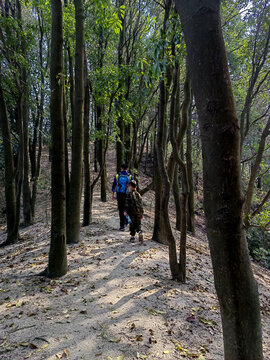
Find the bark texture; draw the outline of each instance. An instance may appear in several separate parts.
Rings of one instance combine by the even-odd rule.
[[[76,95],[75,99],[74,120],[72,128],[72,156],[69,195],[68,217],[67,232],[67,243],[78,243],[80,239],[80,210],[82,187],[82,175],[83,153],[83,124],[84,102],[84,23],[83,4],[82,0],[74,0],[75,8],[76,30],[75,68],[75,91]]]
[[[51,118],[51,139],[52,143],[51,160],[51,174],[52,180],[51,189],[52,203],[51,214],[52,218],[51,225],[51,237],[47,275],[52,278],[59,277],[65,275],[67,271],[66,233],[66,200],[65,177],[65,158],[64,135],[63,100],[63,81],[62,77],[63,71],[63,12],[61,0],[51,0],[52,13],[51,56],[51,70],[50,74],[51,88],[50,108]]]
[[[215,284],[220,304],[223,329],[225,360],[259,360],[263,359],[262,350],[260,311],[257,286],[252,272],[245,235],[242,224],[242,211],[243,201],[240,182],[240,132],[238,120],[236,115],[220,19],[220,1],[212,0],[175,0],[177,11],[180,15],[187,48],[192,84],[196,105],[198,111],[203,153],[204,205],[207,222],[207,231],[213,265]]]
[[[2,87],[1,80],[1,73],[0,76],[0,126],[2,133],[4,154],[5,172],[5,196],[6,208],[7,230],[7,238],[3,245],[14,244],[18,239],[18,229],[15,228],[16,220],[16,196],[15,185],[14,170],[13,153],[11,139],[10,128],[8,118],[7,110]]]
[[[89,142],[90,141],[89,137],[90,133],[89,124],[90,99],[90,87],[89,82],[87,62],[86,57],[84,60],[84,89],[85,93],[84,106],[84,148],[83,152],[84,160],[84,203],[83,222],[83,226],[87,226],[91,223],[92,219],[92,210],[91,212],[92,207],[91,184],[90,159]]]

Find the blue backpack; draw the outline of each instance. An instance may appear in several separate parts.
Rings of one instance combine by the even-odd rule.
[[[116,175],[117,185],[117,193],[127,193],[128,191],[128,185],[132,178],[133,177],[129,174],[125,175],[120,173]]]

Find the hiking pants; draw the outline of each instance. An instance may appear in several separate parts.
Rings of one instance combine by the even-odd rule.
[[[124,228],[126,224],[127,223],[126,218],[124,214],[125,209],[126,195],[125,193],[117,193],[118,208],[119,212],[120,222],[120,228]]]
[[[141,231],[141,215],[130,215],[130,217],[132,221],[132,223],[130,225],[130,234],[131,236],[135,236],[136,232],[137,232],[137,233]]]

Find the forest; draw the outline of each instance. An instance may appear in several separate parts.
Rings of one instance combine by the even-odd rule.
[[[0,360],[42,359],[131,360],[135,359],[270,360],[270,12],[269,0],[0,0],[0,320]]]

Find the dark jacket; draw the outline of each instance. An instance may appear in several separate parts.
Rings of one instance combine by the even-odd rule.
[[[144,211],[143,208],[143,204],[141,195],[135,190],[133,191],[128,193],[126,199],[125,207],[125,211],[131,216],[137,215],[142,216]]]

